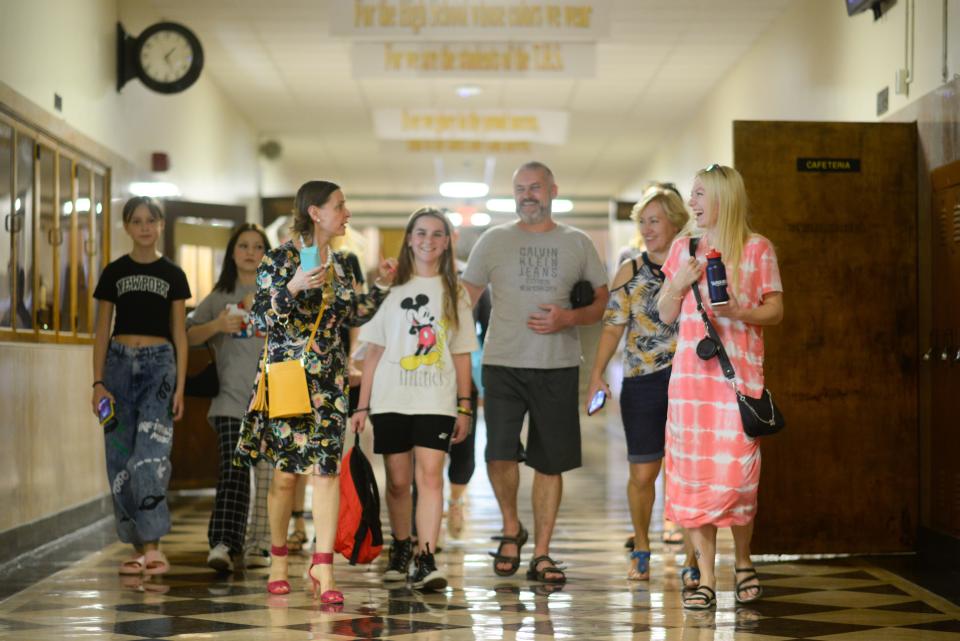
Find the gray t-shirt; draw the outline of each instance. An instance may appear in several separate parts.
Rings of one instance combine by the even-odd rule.
[[[237,334],[226,334],[219,332],[211,337],[208,341],[214,351],[219,381],[219,394],[212,401],[207,417],[220,416],[243,418],[250,401],[259,360],[262,356],[265,338],[250,321],[248,309],[244,328]],[[204,324],[216,319],[228,304],[239,304],[247,294],[256,292],[256,285],[244,286],[238,284],[232,294],[213,290],[187,318],[186,327]]]
[[[570,309],[570,293],[575,283],[581,280],[588,280],[595,288],[607,285],[606,270],[590,238],[583,232],[570,226],[558,223],[554,229],[546,232],[531,232],[521,229],[516,221],[491,228],[481,236],[472,250],[462,279],[475,286],[491,285],[493,302],[489,326],[484,346],[484,364],[524,368],[549,369],[578,366],[580,362],[579,330],[574,326],[553,334],[538,334],[526,327],[529,314],[543,311],[537,305],[551,304]]]

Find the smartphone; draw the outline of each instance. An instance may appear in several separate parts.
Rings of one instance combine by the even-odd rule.
[[[98,413],[99,421],[105,432],[109,432],[116,428],[117,424],[115,413],[115,403],[108,397],[102,397],[98,403]]]
[[[602,408],[605,405],[606,395],[603,390],[598,390],[591,400],[587,412],[588,415],[592,415]]]
[[[319,265],[318,245],[313,245],[311,246],[301,246],[300,253],[301,267],[302,271],[307,272],[317,268]]]

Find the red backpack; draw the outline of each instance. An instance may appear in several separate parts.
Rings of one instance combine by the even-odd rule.
[[[345,455],[341,466],[340,485],[340,503],[337,532],[334,549],[345,557],[351,565],[370,563],[378,557],[383,547],[383,539],[380,520],[380,502],[378,486],[370,463],[359,447],[359,433],[353,446]]]

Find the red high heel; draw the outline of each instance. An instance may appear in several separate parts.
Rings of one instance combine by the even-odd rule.
[[[312,568],[317,565],[332,565],[333,561],[333,553],[313,553],[312,560],[308,573],[313,587],[313,595],[316,600],[320,588],[320,582],[312,575]],[[333,590],[327,590],[319,596],[321,603],[327,605],[338,605],[344,603],[344,596],[341,591]]]
[[[285,595],[290,593],[291,587],[289,583],[285,578],[281,580],[269,581],[267,585],[267,590],[270,594],[277,595]],[[282,546],[275,546],[271,545],[271,556],[282,557],[286,557],[288,554],[288,549],[286,545]]]

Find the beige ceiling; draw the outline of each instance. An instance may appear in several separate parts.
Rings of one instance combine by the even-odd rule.
[[[282,155],[266,168],[265,192],[287,193],[304,179],[329,176],[349,183],[352,196],[422,196],[436,193],[437,154],[406,151],[402,143],[378,141],[373,129],[373,110],[383,108],[503,109],[549,109],[569,112],[569,130],[566,145],[534,145],[530,154],[496,154],[492,194],[509,194],[511,173],[517,164],[532,155],[552,165],[564,195],[615,197],[641,177],[643,165],[658,146],[669,143],[670,132],[693,114],[698,104],[766,29],[796,0],[610,0],[610,33],[596,44],[596,76],[589,78],[417,79],[355,78],[351,68],[351,40],[330,35],[333,0],[122,0],[122,15],[179,21],[196,31],[205,48],[205,72],[226,94],[264,139],[276,139],[283,147]],[[438,167],[482,172],[485,155],[443,154]],[[468,99],[458,98],[454,89],[465,83],[479,85],[483,93]]]

